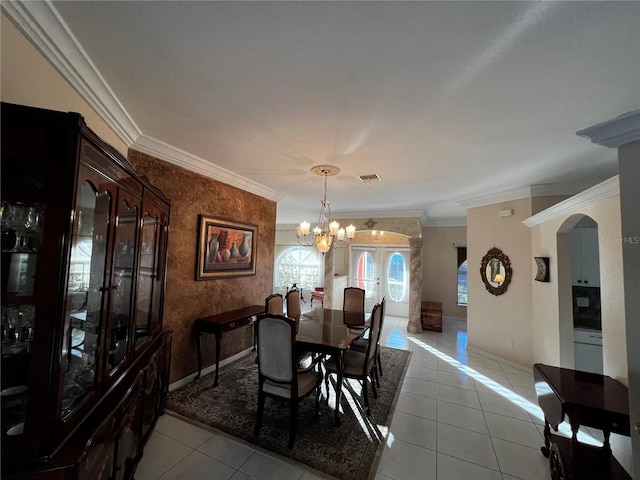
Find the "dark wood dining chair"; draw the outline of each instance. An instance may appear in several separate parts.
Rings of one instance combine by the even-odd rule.
[[[296,321],[296,332],[297,330],[297,322],[299,322],[301,315],[301,291],[296,287],[292,287],[287,293],[285,298],[286,306],[286,315]]]
[[[357,287],[346,287],[344,290],[343,311],[355,312],[364,313],[365,305],[365,290]]]
[[[298,332],[299,325],[301,314],[301,291],[296,287],[294,287],[288,291],[285,298],[286,308],[286,316],[294,320],[295,322],[295,331]],[[299,353],[298,357],[299,365],[305,369],[315,356],[311,352],[303,351]]]
[[[379,386],[379,379],[378,374],[381,378],[383,376],[380,352],[380,342],[385,315],[386,298],[384,296],[381,302],[380,301],[381,317],[380,326],[377,339],[375,345],[376,345],[375,360],[376,364],[375,375],[376,385]],[[350,348],[357,351],[365,353],[369,342],[368,338],[362,337],[352,343]]]
[[[265,302],[265,314],[284,314],[284,302],[282,294],[278,293],[274,293],[266,297]],[[254,350],[256,350],[257,340],[257,328],[258,327],[254,326]],[[256,360],[257,363],[257,357]]]
[[[270,314],[278,314],[282,315],[284,312],[284,303],[282,294],[278,293],[274,293],[265,298],[265,313]]]
[[[265,398],[269,397],[289,403],[290,417],[289,440],[288,447],[293,449],[297,424],[298,403],[315,391],[315,414],[319,417],[319,408],[320,386],[322,382],[322,375],[316,367],[315,363],[304,371],[298,370],[295,337],[295,321],[283,315],[266,314],[258,318],[258,338],[260,347],[258,351],[258,366],[259,384],[257,413],[254,434],[259,437],[264,412]]]
[[[348,379],[356,379],[361,381],[366,414],[370,414],[367,383],[370,382],[374,398],[378,398],[377,397],[374,375],[375,370],[376,339],[378,338],[382,317],[382,310],[380,304],[376,304],[373,308],[371,316],[370,331],[365,352],[360,352],[350,349],[345,352],[343,358],[343,383],[348,381]],[[329,376],[333,373],[337,375],[338,371],[337,359],[333,356],[324,362],[326,371],[325,380],[326,387],[328,393],[329,383]],[[341,407],[336,404],[336,408]]]

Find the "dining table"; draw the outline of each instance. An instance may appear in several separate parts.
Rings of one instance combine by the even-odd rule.
[[[343,361],[344,355],[354,341],[361,337],[368,331],[370,324],[370,312],[351,312],[347,311],[321,308],[317,308],[301,315],[296,336],[296,345],[301,350],[333,356],[336,360],[337,371],[335,419],[335,425],[339,426],[341,422],[339,414],[343,379]]]

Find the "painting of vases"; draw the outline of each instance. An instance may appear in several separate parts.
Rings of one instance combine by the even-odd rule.
[[[198,250],[198,268],[196,274],[196,280],[203,280],[242,275],[254,275],[256,270],[256,252],[255,245],[257,230],[257,225],[209,217],[200,214],[200,230]]]

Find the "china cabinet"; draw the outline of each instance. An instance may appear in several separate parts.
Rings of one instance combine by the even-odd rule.
[[[1,112],[2,178],[1,231],[2,343],[1,409],[2,478],[131,479],[143,448],[163,407],[168,389],[171,333],[161,330],[170,204],[168,199],[129,164],[124,157],[94,134],[79,114],[52,111],[3,103]]]

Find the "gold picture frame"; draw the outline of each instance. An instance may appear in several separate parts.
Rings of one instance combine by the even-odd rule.
[[[196,280],[208,280],[233,277],[256,275],[256,253],[257,225],[199,214],[199,229],[197,253],[198,257],[196,273]]]

